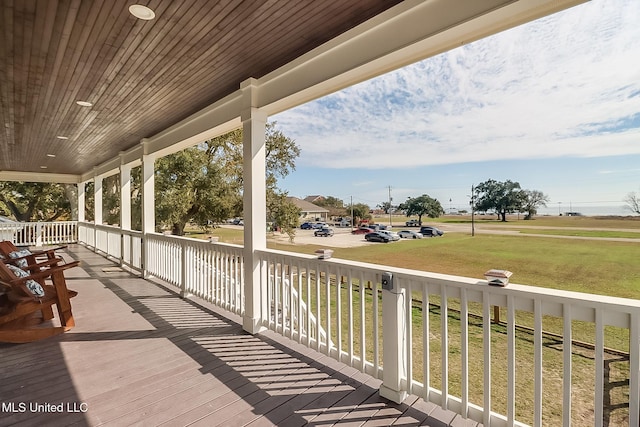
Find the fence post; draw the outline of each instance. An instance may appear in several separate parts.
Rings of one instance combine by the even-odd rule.
[[[383,381],[379,391],[380,396],[399,404],[407,397],[407,391],[402,389],[402,381],[406,376],[406,358],[404,342],[407,327],[404,323],[405,319],[406,291],[393,284],[393,277],[389,275],[390,286],[383,286],[382,295],[383,348],[384,367],[383,372]]]
[[[43,227],[41,222],[36,223],[36,240],[35,238],[36,247],[42,247],[43,245]]]
[[[180,244],[181,250],[181,267],[180,290],[180,298],[188,298],[190,294],[187,290],[188,273],[189,269],[187,267],[187,246],[181,242]]]

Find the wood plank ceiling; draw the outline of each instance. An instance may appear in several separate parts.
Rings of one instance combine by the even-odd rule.
[[[155,20],[146,21],[135,18],[127,11],[133,0],[2,0],[0,14],[0,171],[10,171],[82,174],[133,146],[239,88],[239,83],[250,77],[259,78],[301,55],[400,2],[400,0],[347,0],[335,1],[313,0],[140,0],[156,12]],[[91,102],[93,107],[82,107],[76,104],[78,100]]]

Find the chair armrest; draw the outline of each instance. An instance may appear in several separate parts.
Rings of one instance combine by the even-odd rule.
[[[39,256],[47,254],[48,256],[56,251],[60,250],[65,249],[69,246],[66,245],[62,246],[40,250],[37,250],[31,251],[33,255]]]

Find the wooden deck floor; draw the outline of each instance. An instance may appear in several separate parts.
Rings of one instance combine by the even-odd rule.
[[[431,426],[477,426],[471,422],[413,396],[398,406],[378,396],[379,381],[318,353],[269,332],[253,336],[243,332],[237,317],[196,301],[180,299],[173,290],[128,274],[109,261],[79,245],[70,246],[67,256],[81,260],[81,267],[68,271],[68,286],[80,293],[72,302],[77,326],[67,334],[34,343],[17,345],[0,344],[0,425],[153,426],[269,426],[335,425],[352,426],[424,425]]]

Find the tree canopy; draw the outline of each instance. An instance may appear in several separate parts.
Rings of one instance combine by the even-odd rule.
[[[54,183],[16,182],[0,182],[0,210],[5,215],[11,216],[20,222],[41,221],[51,221],[65,219],[71,219],[71,205],[66,194],[67,189],[65,185]]]
[[[414,198],[410,198],[404,203],[400,204],[399,208],[408,216],[417,215],[419,223],[422,224],[422,217],[426,215],[431,218],[438,218],[444,211],[440,202],[426,194]]]
[[[476,186],[474,192],[474,209],[478,211],[494,211],[503,222],[506,221],[506,217],[507,213],[522,212],[526,213],[525,219],[530,219],[537,213],[537,209],[541,206],[546,206],[550,198],[540,191],[522,189],[519,183],[508,180],[503,182],[490,179]]]
[[[529,220],[535,215],[537,214],[537,209],[542,206],[546,207],[549,201],[549,197],[540,191],[536,190],[524,190],[524,198],[523,202],[522,211],[526,213],[525,220]]]
[[[357,204],[350,205],[346,208],[349,212],[349,216],[353,212],[352,224],[356,224],[363,220],[367,220],[372,218],[370,211],[371,210],[369,206],[363,203],[355,203]]]
[[[633,212],[633,213],[640,214],[640,197],[637,193],[633,192],[629,192],[623,201],[626,203],[626,208]]]
[[[159,227],[170,227],[173,234],[182,235],[186,224],[192,222],[202,227],[206,227],[212,222],[221,222],[233,216],[242,216],[242,130],[238,129],[225,135],[204,142],[195,147],[158,159],[155,170],[156,208],[156,221]],[[277,184],[278,179],[286,176],[295,169],[295,160],[300,154],[299,148],[292,139],[287,137],[277,129],[275,123],[268,123],[266,127],[266,157],[267,219],[274,222],[285,232],[291,236],[297,226],[298,216],[294,215],[297,211],[294,205],[286,199],[286,193],[278,189]]]
[[[475,187],[475,209],[479,211],[494,211],[504,223],[506,220],[506,214],[520,211],[523,205],[524,195],[519,183],[508,180],[504,182],[496,181],[491,179],[481,183]]]

